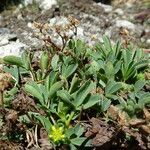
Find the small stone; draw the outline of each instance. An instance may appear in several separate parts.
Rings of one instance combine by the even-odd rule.
[[[124,13],[122,9],[118,8],[114,11],[114,12],[119,15],[122,16]]]
[[[57,16],[54,18],[50,19],[50,26],[55,26],[56,25],[63,26],[63,27],[70,22],[68,20],[66,17],[61,17]]]
[[[22,14],[18,14],[17,19],[20,20],[24,20],[24,17],[23,19]]]
[[[146,42],[147,45],[150,45],[150,39],[147,39]]]
[[[5,45],[9,43],[9,40],[7,39],[2,39],[0,42],[0,46],[1,46]]]
[[[131,30],[135,30],[135,28],[136,28],[134,24],[126,20],[116,20],[116,25],[115,23],[116,27],[119,27],[117,28],[123,27]]]
[[[30,22],[28,22],[27,26],[32,29],[33,29],[33,24]]]
[[[23,7],[23,4],[19,4],[18,7],[20,9],[24,8]]]
[[[100,3],[95,4],[103,8],[106,13],[110,13],[113,9],[113,7],[112,6]]]
[[[47,10],[51,9],[53,5],[57,5],[57,1],[55,0],[24,0],[24,4],[23,2],[24,6],[26,6],[32,4],[33,4],[33,2],[37,3],[38,4],[40,9],[43,10]]]
[[[44,10],[48,10],[52,8],[53,5],[57,5],[57,1],[55,0],[43,0],[40,2],[39,9],[40,7],[43,11],[44,8]]]
[[[33,3],[33,0],[24,0],[24,3],[22,3],[26,6]]]

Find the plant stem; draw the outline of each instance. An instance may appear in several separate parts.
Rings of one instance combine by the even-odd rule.
[[[68,120],[66,122],[66,126],[69,127],[70,125],[70,123],[75,113],[73,110],[70,115]]]

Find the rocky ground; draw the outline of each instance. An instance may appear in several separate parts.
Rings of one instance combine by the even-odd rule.
[[[4,10],[0,15],[0,57],[2,57],[10,54],[19,55],[26,49],[31,49],[29,48],[37,49],[42,48],[44,44],[43,40],[37,37],[37,30],[33,27],[33,22],[43,23],[47,23],[51,26],[62,24],[66,24],[66,17],[70,16],[70,15],[78,19],[80,23],[77,29],[77,38],[84,39],[90,46],[99,40],[100,42],[104,34],[111,38],[112,42],[123,39],[127,42],[133,43],[142,48],[148,49],[150,45],[150,38],[149,40],[150,32],[150,11],[148,1],[144,1],[143,3],[131,1],[126,2],[122,0],[120,3],[116,0],[111,4],[107,5],[101,2],[107,2],[103,1],[99,2],[98,0],[67,0],[51,1],[53,6],[50,6],[50,4],[45,5],[43,4],[46,0],[41,3],[34,3],[30,0],[26,0],[24,4],[21,4],[17,6],[13,6],[9,9]],[[56,44],[61,45],[61,40],[55,32],[49,30],[49,34]],[[50,7],[43,7],[48,6]]]

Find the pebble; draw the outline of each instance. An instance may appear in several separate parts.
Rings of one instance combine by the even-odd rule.
[[[26,6],[30,4],[33,4],[35,2],[38,4],[39,8],[43,11],[51,9],[53,5],[57,5],[57,1],[55,0],[24,0],[24,6]]]
[[[9,43],[9,40],[7,39],[2,39],[0,42],[0,46],[3,46]]]
[[[115,26],[119,28],[122,27],[135,31],[135,25],[132,23],[126,20],[117,20],[116,19]]]
[[[120,8],[117,8],[117,10],[116,8],[114,12],[119,15],[121,16],[124,15],[124,11]]]
[[[39,8],[43,10],[47,10],[51,9],[53,5],[57,5],[57,1],[55,0],[41,0],[39,7]]]
[[[113,7],[109,5],[103,4],[100,2],[93,5],[97,5],[103,8],[105,12],[105,13],[109,13],[112,12],[113,8]]]

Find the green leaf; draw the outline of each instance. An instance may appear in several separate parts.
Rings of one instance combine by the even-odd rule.
[[[112,62],[111,63],[110,61],[106,63],[105,68],[105,74],[108,79],[113,79],[114,77],[115,72]]]
[[[121,50],[121,42],[117,41],[117,42],[114,47],[113,49],[115,53],[115,56],[118,57],[119,53]]]
[[[112,101],[106,98],[103,98],[105,99],[101,100],[100,104],[101,108],[101,111],[104,112],[110,107],[111,102]]]
[[[25,52],[21,54],[23,55],[21,56],[23,63],[25,69],[28,70],[30,69],[30,64],[31,64],[30,60],[31,62],[30,57],[27,52]]]
[[[135,92],[137,92],[141,90],[143,88],[146,83],[147,82],[143,80],[139,80],[135,83],[134,88]]]
[[[49,119],[37,113],[31,112],[28,113],[28,114],[33,116],[35,118],[40,121],[44,128],[46,129],[47,133],[51,132],[50,131],[50,128],[52,124],[51,123]]]
[[[4,59],[3,57],[4,63],[11,65],[15,65],[19,67],[23,67],[23,63],[21,58],[16,56],[10,55],[9,56],[5,56]]]
[[[141,60],[136,63],[135,64],[137,70],[142,69],[140,68],[148,67],[149,61],[148,63],[148,59],[144,60]]]
[[[88,81],[82,85],[75,95],[75,102],[74,100],[76,107],[77,107],[81,105],[81,103],[82,105],[86,97],[90,92],[96,88],[96,83],[89,81]]]
[[[80,137],[83,133],[85,131],[84,127],[83,127],[79,124],[77,124],[74,128],[74,133],[78,136],[76,137]]]
[[[48,91],[44,85],[40,84],[39,87],[40,90],[43,97],[44,103],[47,104],[48,104]]]
[[[109,81],[106,86],[105,91],[106,96],[107,95],[116,93],[116,92],[122,88],[122,84],[120,83],[118,83],[114,81]]]
[[[93,106],[99,102],[100,102],[100,95],[98,94],[94,94],[96,95],[90,95],[90,97],[88,97],[88,101],[83,105],[83,109],[87,109]]]
[[[51,65],[55,72],[58,68],[58,66],[59,56],[56,54],[55,54],[52,59],[51,64]]]
[[[70,138],[74,133],[75,135],[74,127],[67,129],[65,133],[65,136],[70,139]]]
[[[38,86],[35,82],[31,82],[33,83],[25,84],[25,87],[24,88],[27,93],[31,94],[31,95],[39,100],[42,105],[44,102],[43,95],[42,97],[41,91]]]
[[[51,71],[49,75],[46,77],[45,81],[45,85],[48,91],[49,91],[51,87],[57,80],[58,76],[58,72]]]
[[[18,88],[17,87],[13,87],[10,91],[7,91],[7,94],[11,95],[15,95],[18,91]]]
[[[97,61],[93,60],[91,63],[91,66],[95,72],[99,71],[100,67],[100,66]]]
[[[70,94],[74,92],[78,86],[79,85],[79,81],[77,77],[77,74],[74,74],[73,79],[72,79],[69,91]]]
[[[48,69],[49,61],[49,57],[48,52],[46,52],[44,51],[41,56],[40,61],[40,67],[43,73],[46,69]]]
[[[148,95],[143,95],[143,96],[139,98],[138,105],[141,109],[145,107],[143,106],[150,104],[150,94],[146,94]]]
[[[71,139],[71,143],[74,145],[79,146],[83,145],[81,144],[88,138],[83,137],[79,137],[77,138]]]
[[[67,78],[73,74],[76,70],[78,66],[78,64],[71,64],[68,66],[64,66],[64,68],[62,74],[63,77]]]
[[[115,75],[121,68],[121,61],[118,61],[115,65],[114,69]]]
[[[57,91],[63,87],[64,82],[63,81],[59,81],[55,83],[50,87],[49,96],[51,99],[53,96]]]
[[[66,103],[70,105],[70,106],[74,108],[75,107],[73,103],[73,99],[69,93],[69,92],[65,90],[61,90],[57,92],[57,96],[61,98],[61,100],[62,100]]]
[[[69,144],[70,148],[70,150],[77,150],[77,149],[73,144]]]
[[[104,89],[106,86],[106,84],[101,80],[99,80],[100,87],[101,85]]]
[[[111,51],[112,49],[112,47],[110,39],[106,36],[104,36],[103,38],[105,49],[106,47],[106,51]]]
[[[82,40],[78,39],[77,41],[76,39],[75,45],[76,43],[75,52],[76,56],[78,57],[82,55],[83,55],[85,48],[85,44]]]
[[[72,38],[70,41],[69,39],[68,45],[70,49],[74,49],[75,47],[75,42]]]

